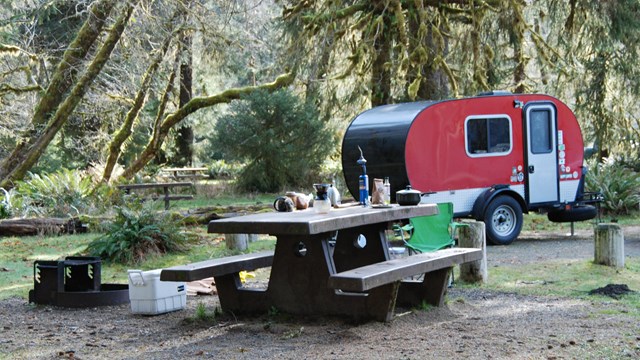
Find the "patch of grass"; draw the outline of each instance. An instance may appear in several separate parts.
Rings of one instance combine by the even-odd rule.
[[[178,200],[170,202],[171,210],[185,210],[197,208],[219,207],[236,206],[247,206],[262,205],[271,207],[275,199],[284,194],[258,193],[252,193],[239,195],[234,193],[224,192],[217,194],[210,194],[205,191],[199,190],[200,185],[196,185],[196,193],[193,199],[187,200]],[[164,209],[164,201],[155,201],[153,204],[153,209],[160,210]],[[185,192],[185,194],[192,194],[192,192]],[[311,193],[310,189],[307,193]]]
[[[77,255],[84,251],[88,243],[98,236],[97,234],[80,234],[76,235],[46,236],[11,237],[0,237],[0,283],[0,300],[12,296],[20,296],[26,298],[29,290],[33,288],[33,266],[34,260],[55,260],[70,256]]]
[[[201,302],[197,304],[194,316],[186,318],[185,321],[187,323],[194,324],[210,324],[216,322],[216,318],[222,314],[221,308],[215,307],[212,312],[207,309],[205,304]]]
[[[640,318],[640,312],[636,311],[640,306],[640,258],[627,258],[624,270],[595,264],[591,261],[579,260],[549,261],[513,266],[500,266],[489,269],[488,283],[482,286],[489,289],[538,296],[558,296],[588,299],[592,301],[609,302],[613,301],[629,309],[636,309],[634,314]],[[618,300],[598,295],[587,295],[590,290],[606,286],[608,284],[625,284],[632,290],[637,292],[624,295]]]
[[[640,212],[636,211],[628,215],[622,216],[614,216],[608,215],[603,217],[603,222],[609,222],[612,220],[616,220],[619,224],[624,225],[636,225],[640,224]]]
[[[271,318],[276,317],[280,314],[280,312],[275,306],[271,306],[268,311],[267,316]]]
[[[541,231],[564,232],[568,232],[570,228],[570,223],[556,223],[549,221],[546,214],[531,213],[523,215],[523,231]],[[635,211],[626,215],[619,215],[603,214],[601,217],[601,222],[612,222],[612,220],[622,225],[636,225],[640,223],[640,211]],[[587,230],[592,229],[595,223],[595,219],[593,220],[583,221],[574,223],[574,227],[577,231],[578,229]]]
[[[523,215],[523,224],[522,231],[537,231],[566,232],[570,232],[570,223],[556,223],[549,221],[546,214],[531,213]],[[581,229],[590,229],[594,226],[594,222],[590,220],[590,221],[575,222],[574,227],[576,230]]]
[[[418,310],[424,311],[427,312],[434,308],[434,306],[426,302],[427,301],[422,301],[418,308]]]
[[[5,237],[0,237],[0,300],[15,296],[27,299],[29,290],[33,289],[34,284],[33,273],[33,260],[60,260],[67,256],[82,256],[88,244],[100,235],[91,233],[71,235],[53,236]],[[223,237],[212,234],[205,235],[206,228],[201,226],[190,229],[204,228],[203,235],[183,253],[173,253],[151,258],[136,265],[136,269],[147,270],[162,268],[232,255],[237,253],[226,248]],[[117,283],[124,284],[128,282],[127,271],[132,266],[103,261],[101,268],[102,283]],[[249,245],[249,252],[274,249],[276,240],[272,237],[263,236]]]

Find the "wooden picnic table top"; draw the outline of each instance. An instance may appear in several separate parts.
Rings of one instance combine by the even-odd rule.
[[[169,182],[165,183],[150,183],[128,184],[119,185],[116,187],[123,189],[132,189],[153,188],[161,188],[180,187],[184,187],[191,186],[194,184],[191,182]]]
[[[208,224],[208,233],[237,233],[283,235],[311,235],[378,223],[383,223],[420,216],[436,215],[439,211],[436,204],[423,204],[414,206],[404,206],[394,205],[390,207],[364,207],[359,205],[332,209],[326,214],[316,214],[312,208],[290,212],[278,212],[264,213],[213,220]]]

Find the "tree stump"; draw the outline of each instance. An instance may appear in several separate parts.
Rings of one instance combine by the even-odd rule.
[[[594,263],[620,268],[624,267],[625,256],[624,253],[624,235],[622,229],[618,224],[608,223],[601,223],[595,228],[594,257]]]
[[[243,251],[248,248],[249,238],[249,234],[225,234],[225,242],[228,249],[233,250],[238,250]]]
[[[484,222],[472,220],[462,220],[463,226],[459,227],[459,239],[459,247],[470,248],[475,248],[482,249],[482,259],[460,265],[460,278],[463,282],[474,283],[486,283],[488,276],[486,254],[486,245],[485,226]]]

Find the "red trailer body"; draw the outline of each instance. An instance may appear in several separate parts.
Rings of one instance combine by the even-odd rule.
[[[456,216],[469,216],[487,222],[487,235],[492,242],[503,244],[512,242],[520,232],[523,212],[538,210],[565,213],[555,217],[567,220],[584,220],[595,216],[595,208],[582,205],[584,167],[583,163],[584,149],[580,127],[574,114],[564,103],[546,94],[493,94],[460,99],[385,105],[363,112],[354,119],[345,133],[342,160],[345,178],[351,194],[358,198],[358,176],[362,171],[356,162],[360,154],[357,146],[361,147],[367,162],[369,178],[391,178],[392,194],[408,185],[424,193],[422,202],[453,202]],[[572,210],[580,204],[580,211]]]

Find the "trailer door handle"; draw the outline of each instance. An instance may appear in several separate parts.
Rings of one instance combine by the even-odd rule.
[[[533,165],[529,165],[531,166],[528,166],[528,171],[531,175],[532,174],[535,172],[535,169]]]

